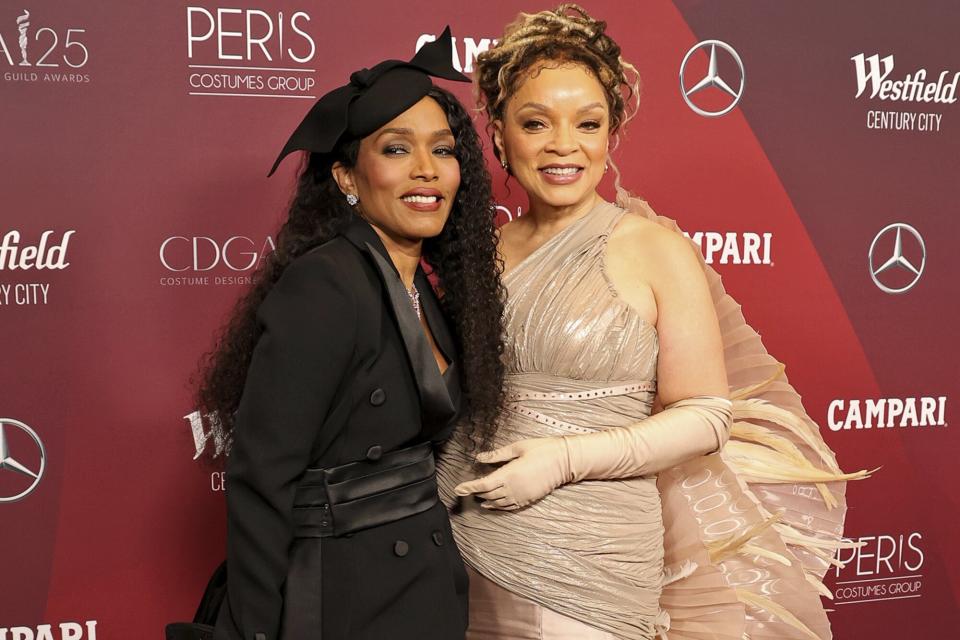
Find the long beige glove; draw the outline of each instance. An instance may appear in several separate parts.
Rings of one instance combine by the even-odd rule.
[[[454,492],[462,496],[473,494],[484,500],[482,507],[511,510],[520,508],[542,498],[563,484],[590,479],[612,479],[651,475],[695,457],[718,451],[728,439],[732,415],[732,404],[728,399],[715,396],[696,396],[672,403],[659,413],[631,426],[608,429],[588,434],[523,440],[496,450],[479,454],[477,460],[483,463],[507,463],[487,476],[458,485]]]

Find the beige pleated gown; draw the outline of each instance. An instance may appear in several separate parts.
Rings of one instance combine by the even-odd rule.
[[[747,631],[754,638],[830,638],[830,630],[816,590],[842,530],[843,479],[830,452],[782,375],[782,367],[766,352],[713,272],[704,265],[722,324],[730,383],[741,382],[732,392],[736,420],[746,420],[749,433],[736,428],[729,448],[749,458],[762,454],[771,462],[761,470],[713,455],[688,462],[657,477],[582,482],[562,486],[538,502],[516,511],[485,510],[475,499],[454,496],[453,487],[492,470],[474,462],[477,450],[461,429],[448,443],[437,462],[441,496],[451,510],[454,534],[471,572],[470,640],[645,640],[655,637],[740,640]],[[677,228],[667,219],[658,217],[643,203],[622,193],[617,206],[603,202],[541,246],[505,275],[508,407],[490,448],[524,439],[582,433],[638,423],[652,413],[656,391],[658,332],[618,296],[603,268],[607,237],[629,208],[658,223]],[[767,403],[762,394],[774,386],[778,404]],[[752,493],[748,482],[766,482],[762,494]],[[763,429],[771,436],[758,445],[753,432]],[[826,485],[799,484],[800,480],[832,482]],[[810,488],[798,498],[797,487]]]

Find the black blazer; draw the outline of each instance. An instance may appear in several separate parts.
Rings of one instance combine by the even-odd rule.
[[[414,640],[461,640],[467,625],[467,578],[442,502],[424,512],[397,521],[339,537],[322,538],[322,574],[305,576],[321,594],[322,609],[290,621],[289,602],[306,594],[285,592],[291,576],[304,570],[293,536],[293,499],[298,480],[308,467],[329,467],[364,459],[368,455],[396,450],[427,439],[439,442],[448,436],[459,406],[459,384],[445,385],[402,283],[377,233],[358,217],[337,237],[291,262],[257,312],[264,331],[256,346],[239,407],[227,469],[227,594],[216,623],[215,640]],[[455,364],[455,345],[428,280],[419,268],[415,282],[421,294],[421,305],[435,339],[448,361]]]

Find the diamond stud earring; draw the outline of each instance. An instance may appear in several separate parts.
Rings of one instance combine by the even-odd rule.
[[[346,199],[349,205],[351,206],[355,206],[359,201],[359,199],[357,195],[353,194],[347,194]]]

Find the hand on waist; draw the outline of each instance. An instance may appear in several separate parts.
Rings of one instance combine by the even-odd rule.
[[[565,439],[561,437],[549,437],[522,440],[498,449],[478,454],[477,461],[486,464],[505,463],[491,473],[478,479],[462,483],[453,490],[459,496],[475,496],[483,500],[481,506],[490,509],[515,510],[526,506],[550,494],[553,490],[571,480],[568,449]]]

